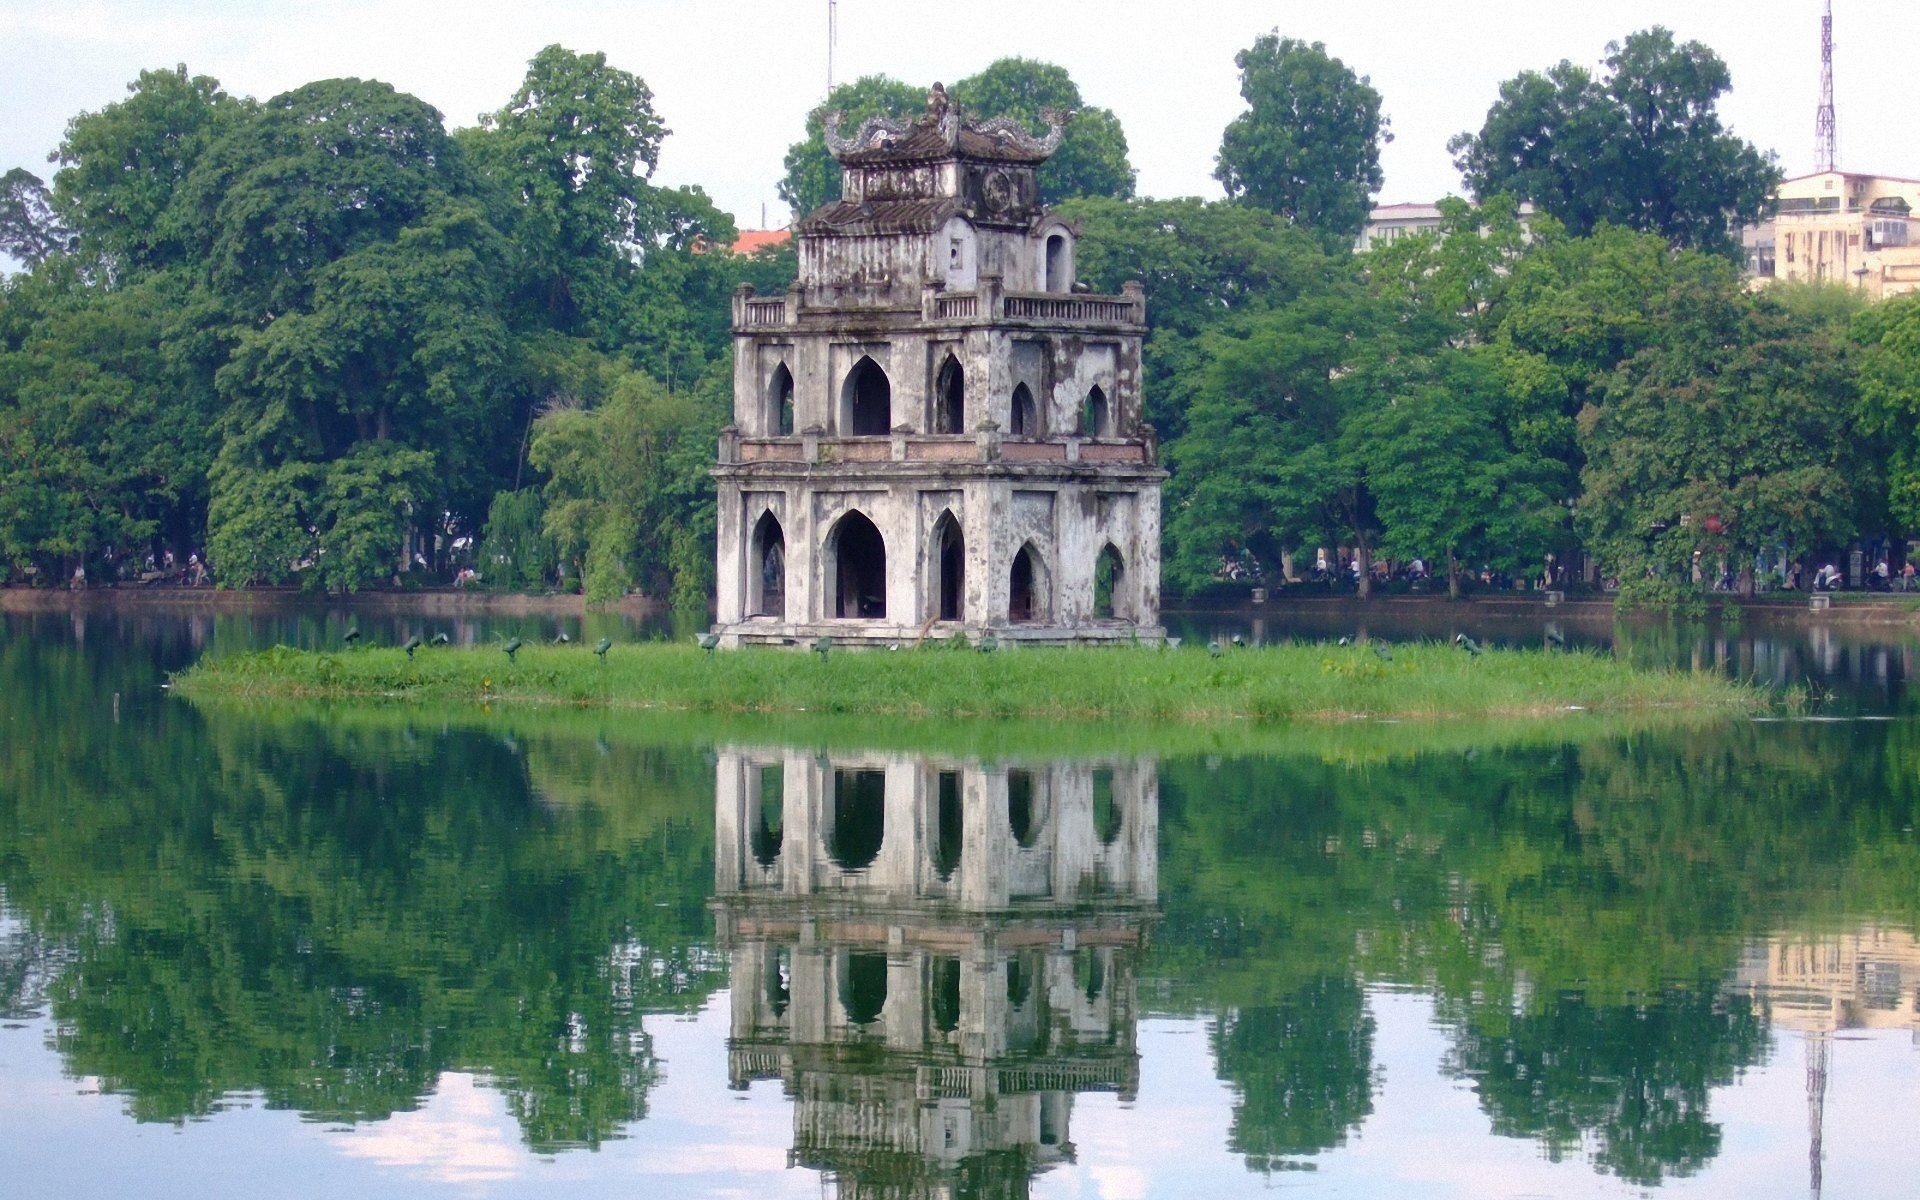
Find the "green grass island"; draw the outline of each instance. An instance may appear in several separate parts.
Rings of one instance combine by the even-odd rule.
[[[942,644],[890,651],[812,653],[759,647],[711,654],[689,644],[644,643],[613,646],[603,657],[580,645],[526,645],[511,657],[498,645],[459,648],[300,650],[287,647],[205,658],[174,678],[175,691],[196,700],[315,699],[427,704],[554,705],[693,713],[887,717],[910,720],[1013,719],[1071,722],[1182,723],[1543,718],[1582,714],[1753,715],[1782,704],[1776,693],[1713,675],[1642,666],[1599,652],[1490,649],[1474,655],[1452,644],[1427,642],[1345,646],[1307,642],[1212,652],[1200,647],[1030,648],[989,653]]]

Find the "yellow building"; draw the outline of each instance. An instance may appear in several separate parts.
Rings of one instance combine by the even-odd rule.
[[[1753,271],[1759,279],[1837,282],[1859,287],[1875,300],[1920,289],[1920,230],[1913,229],[1913,213],[1920,208],[1920,180],[1829,171],[1786,180],[1776,189],[1773,221],[1754,230],[1745,239]]]

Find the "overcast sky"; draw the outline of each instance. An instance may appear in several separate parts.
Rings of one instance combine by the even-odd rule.
[[[1143,195],[1219,195],[1211,174],[1222,127],[1241,109],[1232,55],[1267,30],[1322,42],[1382,91],[1395,140],[1385,148],[1383,201],[1426,200],[1460,189],[1444,144],[1453,133],[1478,128],[1501,80],[1564,59],[1596,65],[1608,41],[1657,22],[1714,47],[1730,64],[1735,87],[1721,109],[1737,133],[1778,154],[1789,175],[1810,170],[1818,74],[1819,0],[1638,0],[1307,3],[1296,0],[966,0],[940,4],[893,0],[840,0],[836,79],[881,71],[912,82],[954,81],[1005,55],[1026,55],[1065,65],[1090,103],[1112,108],[1123,122]],[[826,0],[573,0],[564,3],[422,0],[0,0],[0,171],[19,165],[42,173],[70,115],[115,101],[139,69],[183,62],[235,92],[265,98],[319,77],[376,77],[431,102],[457,127],[500,105],[520,81],[527,58],[548,43],[606,52],[614,64],[643,76],[671,130],[657,180],[701,184],[746,227],[786,221],[775,192],[783,152],[826,87]],[[1841,164],[1850,169],[1920,177],[1920,123],[1910,119],[1909,37],[1898,4],[1837,0],[1836,69]]]

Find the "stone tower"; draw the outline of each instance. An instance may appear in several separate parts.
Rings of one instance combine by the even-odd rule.
[[[1043,139],[1008,121],[966,122],[936,84],[924,115],[912,123],[870,119],[845,138],[830,113],[826,141],[844,169],[843,197],[797,221],[798,278],[786,296],[735,295],[735,418],[721,439],[718,479],[718,630],[724,643],[889,643],[958,635],[1053,643],[1159,640],[1160,469],[1153,431],[1143,423],[1140,358],[1146,306],[1138,283],[1115,295],[1091,295],[1074,281],[1075,227],[1039,205],[1036,172],[1061,139],[1057,119]]]

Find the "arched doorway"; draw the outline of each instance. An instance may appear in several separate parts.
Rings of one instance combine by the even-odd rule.
[[[1036,846],[1047,819],[1046,798],[1032,771],[1024,769],[1010,769],[1007,774],[1007,793],[1009,829],[1018,845],[1025,850]]]
[[[933,432],[940,434],[960,434],[964,427],[964,372],[954,355],[948,353],[937,375],[934,396]]]
[[[829,618],[884,619],[886,615],[886,560],[884,542],[876,526],[862,513],[854,511],[843,516],[829,535],[825,555],[829,579]]]
[[[961,961],[953,957],[936,957],[928,963],[928,986],[931,1022],[935,1031],[942,1033],[953,1033],[959,1026],[961,1002]]]
[[[884,436],[891,432],[891,388],[886,374],[870,356],[863,356],[848,374],[842,390],[842,430],[853,436]]]
[[[1094,617],[1101,619],[1123,619],[1128,615],[1125,600],[1125,567],[1123,558],[1115,546],[1108,542],[1098,557],[1094,577]]]
[[[940,621],[959,621],[964,619],[964,543],[958,522],[949,510],[936,523],[933,536],[933,580],[931,589],[935,615]]]
[[[767,392],[766,428],[769,434],[775,436],[791,436],[794,430],[794,380],[785,363],[777,365],[769,381]]]
[[[1048,614],[1048,581],[1038,553],[1031,543],[1026,543],[1016,555],[1011,566],[1009,594],[1009,620],[1014,623],[1033,623],[1046,621]]]
[[[843,871],[861,871],[870,867],[879,854],[885,835],[885,772],[878,770],[836,770],[834,774],[830,829],[827,834],[827,848],[831,861]]]
[[[752,795],[749,838],[751,851],[756,861],[764,868],[771,868],[779,859],[784,839],[784,772],[780,765],[763,765],[754,768],[751,780],[757,794]]]
[[[1049,292],[1065,292],[1069,287],[1067,264],[1067,244],[1064,235],[1054,234],[1047,238],[1045,246],[1045,290]]]
[[[1010,419],[1012,437],[1037,437],[1042,435],[1037,407],[1032,392],[1025,383],[1017,384],[1012,394]]]
[[[964,854],[964,814],[961,775],[956,771],[943,771],[938,774],[937,793],[936,832],[933,857],[935,871],[942,882],[949,881],[961,862]]]
[[[1102,846],[1112,846],[1118,837],[1124,823],[1124,812],[1115,796],[1114,773],[1111,769],[1103,768],[1094,770],[1092,777],[1092,802],[1094,831]]]
[[[1114,436],[1110,408],[1106,395],[1101,387],[1094,385],[1089,391],[1082,408],[1080,433],[1085,437],[1102,438]]]
[[[858,1026],[868,1025],[879,1019],[884,1010],[889,988],[887,955],[883,953],[865,952],[850,952],[844,958],[838,996],[849,1023]]]
[[[779,522],[770,510],[763,513],[755,525],[750,544],[748,592],[748,616],[785,617],[785,561],[784,534]]]

